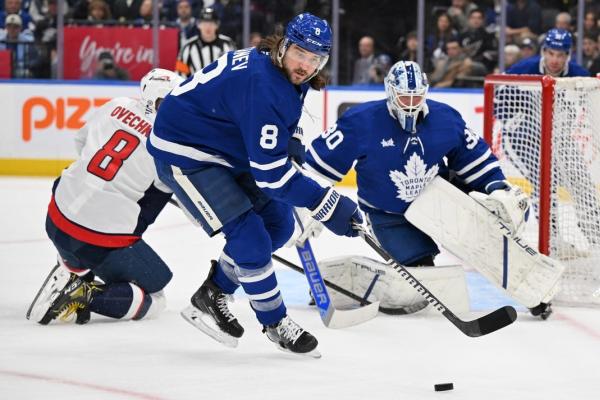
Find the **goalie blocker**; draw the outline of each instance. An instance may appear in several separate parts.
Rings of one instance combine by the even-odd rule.
[[[514,299],[528,308],[533,308],[542,303],[548,303],[557,292],[559,279],[565,268],[559,262],[541,254],[511,230],[510,226],[482,205],[440,177],[435,177],[412,203],[405,214],[407,220],[430,236],[448,250],[476,269],[487,279]]]

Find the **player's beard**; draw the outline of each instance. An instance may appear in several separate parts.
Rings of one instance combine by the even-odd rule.
[[[295,85],[299,85],[305,82],[306,79],[309,75],[308,71],[305,70],[301,68],[297,68],[293,70],[287,69],[286,67],[286,74],[288,78],[289,81]]]

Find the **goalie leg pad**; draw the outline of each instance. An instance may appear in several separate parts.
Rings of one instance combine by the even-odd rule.
[[[443,179],[438,177],[433,180],[412,203],[405,214],[409,221],[432,237],[444,247],[480,272],[487,279],[526,307],[531,308],[543,302],[547,302],[556,290],[556,286],[564,268],[560,263],[539,253],[534,248],[512,233],[509,227],[487,209]]]
[[[346,288],[359,295],[367,294],[366,299],[371,302],[380,301],[380,306],[387,309],[407,308],[422,302],[423,298],[399,275],[390,271],[388,265],[367,257],[359,256],[341,257],[320,261],[321,270],[323,277],[342,287]],[[407,267],[411,274],[430,289],[440,300],[460,313],[466,313],[470,310],[468,293],[464,271],[461,266],[440,266],[438,267]],[[355,306],[357,302],[332,290],[331,297],[337,306]],[[375,276],[379,277],[374,281]]]

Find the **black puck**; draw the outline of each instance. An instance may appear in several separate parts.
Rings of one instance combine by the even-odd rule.
[[[435,384],[434,387],[435,391],[444,391],[453,390],[453,383],[441,383],[439,384]]]

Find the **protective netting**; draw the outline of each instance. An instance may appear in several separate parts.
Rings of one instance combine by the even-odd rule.
[[[561,281],[561,290],[554,300],[563,304],[600,304],[600,79],[590,78],[559,78],[555,80],[554,96],[543,94],[541,81],[503,83],[494,85],[493,116],[488,115],[484,118],[494,118],[492,140],[492,149],[501,161],[502,168],[509,179],[523,187],[531,196],[532,203],[531,216],[524,235],[530,243],[537,244],[540,232],[545,229],[549,234],[549,255],[562,261],[568,267]],[[540,150],[543,135],[551,135],[551,172],[549,226],[543,226],[539,223],[540,205]],[[541,134],[542,102],[552,102],[552,128]]]

